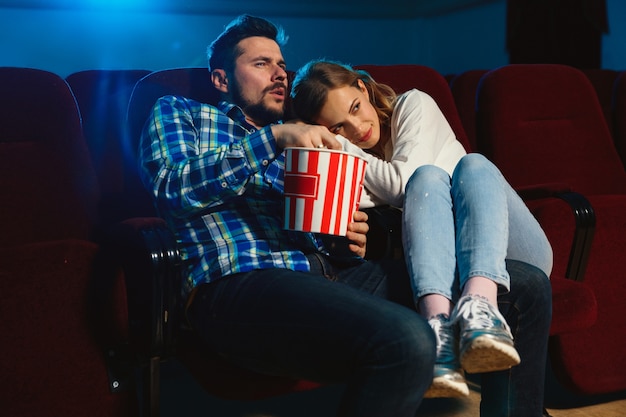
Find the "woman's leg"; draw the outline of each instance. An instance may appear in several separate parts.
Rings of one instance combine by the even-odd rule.
[[[504,290],[509,290],[509,275],[506,270],[505,259],[513,259],[536,266],[549,276],[552,266],[552,249],[542,229],[523,201],[512,188],[493,164],[480,154],[468,154],[458,163],[452,178],[452,192],[457,232],[457,256],[461,288],[464,288],[471,277],[482,277],[489,278]]]
[[[510,187],[496,167],[482,155],[470,154],[461,159],[452,176],[452,191],[457,231],[457,256],[460,279],[463,292],[452,316],[458,321],[461,329],[460,352],[462,366],[469,372],[489,372],[509,368],[519,363],[520,359],[514,345],[510,329],[497,307],[498,288],[508,292],[510,288],[510,279],[506,267],[505,259],[509,257],[545,268],[550,268],[551,252],[541,228],[521,200]]]
[[[455,234],[454,218],[450,188],[450,177],[445,171],[437,167],[428,165],[418,168],[407,183],[403,214],[403,246],[415,301],[422,316],[426,318],[436,334],[437,340],[437,358],[435,366],[433,382],[425,397],[446,397],[467,395],[469,391],[461,372],[458,359],[456,329],[450,322],[449,318],[452,308],[452,299],[458,297],[458,283],[456,279]]]
[[[520,261],[534,266],[539,269],[548,277],[550,276],[553,264],[553,254],[551,246],[543,230],[522,199],[507,182],[504,182],[504,186],[507,197],[507,204],[509,216],[509,239],[507,251],[507,259]]]
[[[458,297],[458,282],[456,278],[455,229],[452,199],[450,192],[450,177],[443,169],[430,165],[418,167],[406,185],[403,213],[403,244],[405,257],[415,299],[417,305],[421,297],[432,294],[436,294],[452,300]]]
[[[468,154],[459,161],[452,177],[452,195],[455,213],[456,231],[456,250],[459,273],[460,285],[462,289],[471,277],[486,277],[505,289],[509,290],[509,277],[505,263],[509,238],[509,228],[507,198],[503,185],[504,180],[496,167],[480,154]]]

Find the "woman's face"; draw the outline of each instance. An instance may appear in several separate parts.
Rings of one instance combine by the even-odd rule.
[[[327,99],[320,112],[316,123],[325,126],[334,134],[340,134],[362,149],[370,149],[377,145],[380,139],[380,122],[375,110],[369,100],[369,94],[363,82],[359,80],[359,88],[348,86],[336,88],[328,91]]]

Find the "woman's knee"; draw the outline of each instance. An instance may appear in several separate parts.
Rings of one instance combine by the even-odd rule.
[[[424,165],[417,168],[413,173],[409,179],[406,186],[406,193],[417,192],[423,193],[424,192],[428,192],[434,188],[442,187],[443,186],[449,189],[450,183],[450,177],[446,171],[434,165]]]
[[[457,164],[453,173],[453,178],[461,178],[478,177],[490,174],[500,174],[498,168],[488,159],[484,155],[477,153],[470,153],[461,158]]]

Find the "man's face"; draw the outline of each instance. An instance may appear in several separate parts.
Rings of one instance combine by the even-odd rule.
[[[278,44],[269,38],[261,37],[250,37],[239,42],[239,48],[244,52],[236,59],[233,74],[228,83],[228,92],[233,103],[241,107],[249,122],[256,127],[261,127],[283,118],[285,100],[287,92],[287,74],[285,70],[285,62]]]

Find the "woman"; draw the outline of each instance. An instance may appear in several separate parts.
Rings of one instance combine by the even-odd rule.
[[[423,92],[414,89],[397,96],[390,87],[377,83],[366,73],[339,63],[324,61],[312,61],[297,72],[292,89],[294,111],[302,121],[326,126],[342,143],[344,149],[368,160],[361,208],[387,203],[403,209],[403,247],[412,282],[414,300],[419,311],[429,322],[437,337],[437,356],[433,382],[425,397],[467,396],[468,389],[462,372],[481,373],[507,369],[520,363],[509,326],[498,310],[498,292],[510,290],[505,260],[513,259],[533,264],[549,276],[552,266],[552,251],[543,231],[523,202],[506,181],[496,167],[480,154],[467,154],[432,98]]]

